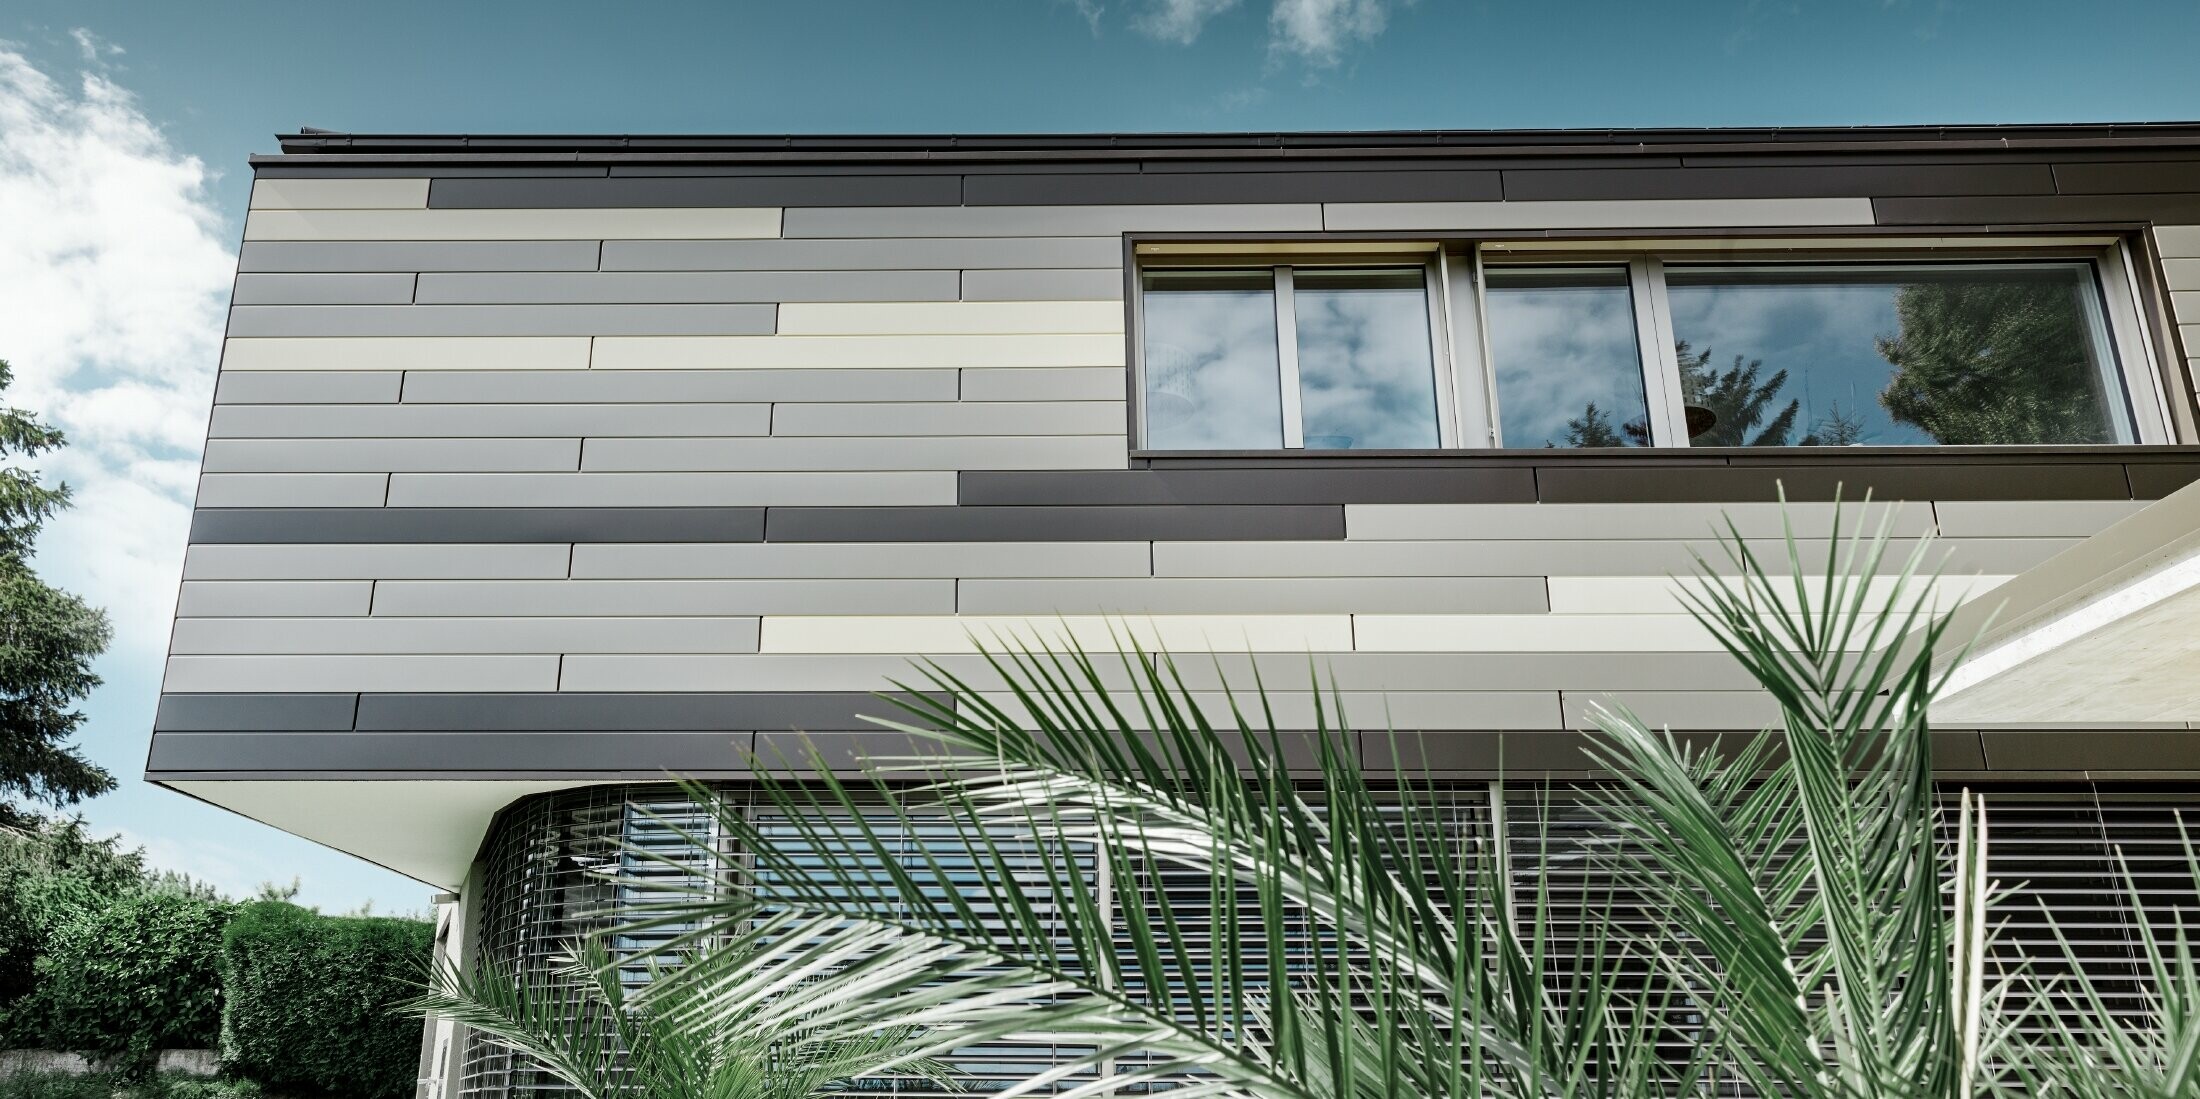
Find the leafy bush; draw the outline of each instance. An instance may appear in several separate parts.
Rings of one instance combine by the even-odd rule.
[[[87,834],[80,819],[47,818],[19,828],[0,827],[0,1046],[23,1048],[36,1045],[41,1037],[41,1021],[23,1007],[36,982],[34,964],[38,955],[50,947],[61,926],[85,912],[108,905],[122,895],[140,890],[146,873],[141,852],[123,850],[116,839],[97,840]]]
[[[161,1048],[208,1048],[218,1035],[221,1000],[217,971],[230,905],[176,890],[150,890],[117,897],[101,908],[79,912],[59,927],[35,964],[38,986],[25,1005],[38,1021],[42,1045],[74,1052],[133,1074],[142,1074]]]
[[[23,1072],[0,1076],[0,1099],[141,1099],[260,1099],[262,1093],[258,1085],[248,1080],[212,1079],[170,1074],[135,1082],[112,1075],[99,1074],[85,1075],[44,1072]]]
[[[220,975],[227,1001],[222,1018],[220,1053],[228,1069],[275,1089],[319,1092],[348,1099],[399,1099],[412,1093],[417,1076],[420,1025],[395,1011],[418,994],[432,949],[432,926],[409,919],[322,916],[291,904],[269,901],[242,906],[226,932]]]

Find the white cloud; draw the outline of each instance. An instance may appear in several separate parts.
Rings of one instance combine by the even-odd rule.
[[[1292,55],[1315,67],[1335,66],[1347,48],[1372,41],[1386,29],[1388,12],[1385,0],[1276,0],[1270,18],[1271,52]]]
[[[125,52],[122,47],[106,42],[86,28],[78,27],[71,30],[70,35],[77,45],[83,60],[89,63],[100,63],[104,57],[119,56]]]
[[[1100,33],[1101,20],[1106,10],[1105,5],[1095,0],[1057,0],[1058,3],[1066,3],[1076,11],[1087,23],[1092,33],[1096,36]]]
[[[37,412],[67,432],[71,445],[43,461],[44,471],[71,484],[77,506],[53,522],[40,543],[40,568],[50,579],[107,608],[116,623],[118,655],[158,657],[165,643],[234,260],[208,189],[210,174],[202,162],[175,149],[128,91],[98,73],[85,73],[72,87],[41,71],[13,46],[0,41],[0,226],[0,302],[7,302],[7,323],[0,326],[0,357],[11,362],[16,380],[0,400]],[[121,52],[80,31],[78,45],[91,60]]]
[[[1195,42],[1207,22],[1214,17],[1237,6],[1242,0],[1154,0],[1147,9],[1132,19],[1134,29],[1161,41],[1184,45]]]

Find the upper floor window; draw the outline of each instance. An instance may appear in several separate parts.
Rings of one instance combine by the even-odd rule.
[[[2139,340],[2134,308],[2103,254],[1908,259],[1837,254],[1807,259],[1565,251],[1444,252],[1432,246],[1425,264],[1378,258],[1364,262],[1215,266],[1150,260],[1141,268],[1138,327],[1143,448],[1157,450],[1695,447],[2101,444],[2164,440],[2164,422],[2143,367],[2118,356]]]

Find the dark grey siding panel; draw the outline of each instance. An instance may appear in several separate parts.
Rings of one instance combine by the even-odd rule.
[[[1463,772],[1520,777],[1542,772],[1558,772],[1582,775],[1595,773],[1587,750],[1592,743],[1590,733],[1567,731],[1469,731],[1393,737],[1380,733],[1359,733],[1363,761],[1371,772],[1402,768],[1410,772]],[[1973,731],[1934,731],[1933,752],[1937,771],[1977,771],[1988,767],[1978,748],[1979,735]],[[1753,728],[1725,732],[1675,731],[1672,735],[1680,744],[1699,752],[1716,749],[1731,753],[1736,742],[1756,734]]]
[[[1748,465],[1679,468],[1602,466],[1546,467],[1537,470],[1538,498],[1546,502],[1738,502],[1776,500],[1782,487],[1790,500],[1860,499],[1868,489],[1877,500],[2018,500],[2129,499],[2132,495],[2121,464],[2007,464],[1935,465],[1853,467]]]
[[[1503,198],[1498,174],[1490,171],[1430,170],[1403,172],[1357,171],[1330,172],[1298,170],[1294,171],[1203,173],[1181,172],[1097,176],[1017,174],[967,177],[964,201],[971,205],[1050,205],[1428,201],[1482,201]]]
[[[645,177],[624,176],[598,179],[438,178],[431,183],[428,200],[429,208],[622,208],[792,206],[954,205],[961,201],[961,178],[953,175],[831,175],[802,176],[746,175],[737,176]]]
[[[563,694],[458,695],[450,694],[368,694],[361,697],[356,727],[359,731],[414,731],[459,730],[500,731],[544,730],[663,731],[828,729],[862,728],[865,716],[906,717],[893,703],[864,692],[839,693]]]
[[[602,245],[602,266],[605,271],[719,271],[1027,269],[1122,268],[1123,246],[1119,236],[1086,237],[837,239],[651,240],[609,240]]]
[[[737,304],[733,305],[695,305],[267,306],[238,306],[231,310],[228,334],[234,337],[461,336],[533,336],[710,335],[772,334],[777,315],[772,305]]]
[[[1028,471],[964,471],[959,478],[959,501],[965,505],[1150,505],[1412,503],[1483,503],[1534,502],[1537,498],[1535,472],[1523,465],[1510,468],[1342,468],[1241,470]]]
[[[2126,468],[2134,499],[2145,500],[2159,499],[2200,480],[2200,462],[2161,462],[2157,463],[2131,463]]]
[[[599,241],[247,241],[240,248],[239,271],[247,272],[589,271],[597,268]]]
[[[357,694],[209,694],[163,694],[159,700],[154,726],[156,730],[193,731],[340,731],[353,729]]]
[[[1981,733],[1987,768],[1995,770],[2054,771],[2151,771],[2200,769],[2200,735],[2190,730],[2112,731],[2066,730],[1995,730]]]
[[[2200,193],[2200,158],[2179,161],[2075,163],[2055,165],[2055,175],[2059,191],[2064,194]]]
[[[488,732],[440,731],[432,732],[335,732],[296,737],[266,732],[156,732],[147,764],[148,774],[444,774],[498,776],[568,773],[670,773],[717,772],[741,769],[753,735],[746,731],[566,731]]]
[[[1873,201],[1876,220],[1883,225],[1982,225],[2174,222],[2187,223],[2200,219],[2200,195],[2106,195],[1994,196],[1947,198],[1880,198]]]
[[[1516,170],[1504,172],[1504,197],[1509,200],[1562,200],[1889,196],[2054,195],[2055,176],[2047,164],[2012,165],[1744,167],[1639,168]]]
[[[1095,508],[1059,507],[919,507],[769,508],[766,524],[766,541],[825,542],[964,541],[1333,540],[1344,538],[1343,506],[1143,507]]]
[[[744,542],[762,539],[765,509],[738,507],[679,508],[396,508],[196,509],[189,541],[206,544],[252,544],[659,542]]]
[[[492,178],[515,177],[600,178],[610,174],[606,165],[559,165],[546,163],[504,166],[488,165],[458,165],[445,162],[433,166],[409,165],[278,163],[259,163],[254,165],[255,176],[270,178],[418,178],[426,174],[441,178]]]

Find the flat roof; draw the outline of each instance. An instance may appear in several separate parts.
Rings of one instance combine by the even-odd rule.
[[[526,159],[601,162],[691,157],[781,159],[991,160],[1052,158],[1103,159],[1158,156],[1245,157],[1473,156],[1523,152],[1541,156],[1575,154],[1609,156],[1637,152],[1724,151],[1851,152],[1875,147],[1908,150],[2060,150],[2200,147],[2200,122],[2142,122],[1904,126],[1126,133],[890,134],[449,134],[351,133],[310,129],[277,136],[283,155],[254,157],[255,163],[332,158]]]

